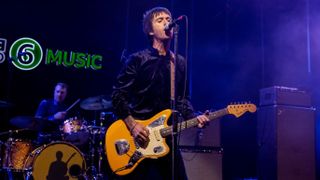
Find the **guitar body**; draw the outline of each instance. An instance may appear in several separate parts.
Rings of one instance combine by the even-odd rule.
[[[148,143],[144,147],[140,147],[138,143],[134,139],[131,135],[125,124],[122,120],[118,120],[111,125],[108,129],[106,134],[105,141],[106,155],[111,169],[118,175],[125,175],[131,173],[143,159],[147,158],[151,158],[155,159],[159,157],[165,156],[170,150],[163,137],[160,135],[160,130],[166,127],[168,127],[167,122],[172,113],[173,112],[169,109],[162,111],[151,118],[147,120],[135,120],[138,122],[146,126],[150,132],[149,139]]]

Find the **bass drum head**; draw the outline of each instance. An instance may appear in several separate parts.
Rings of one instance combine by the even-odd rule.
[[[31,153],[26,161],[25,165],[25,169],[32,169],[32,176],[34,180],[45,180],[43,179],[52,180],[77,180],[78,178],[83,176],[86,169],[86,165],[85,160],[81,152],[76,147],[71,144],[64,142],[55,142],[38,148]]]

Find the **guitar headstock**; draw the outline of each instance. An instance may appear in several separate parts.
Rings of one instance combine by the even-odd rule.
[[[229,113],[229,114],[233,114],[234,116],[239,117],[244,114],[244,113],[248,111],[252,113],[257,111],[255,110],[257,109],[255,104],[249,103],[238,103],[240,104],[235,104],[229,105],[228,104],[227,109]]]

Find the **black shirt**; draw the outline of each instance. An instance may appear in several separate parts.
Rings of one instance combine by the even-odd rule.
[[[117,78],[117,79],[112,96],[114,110],[117,116],[122,119],[126,118],[129,114],[135,118],[142,119],[148,119],[162,110],[171,108],[170,97],[170,63],[171,57],[169,52],[166,56],[161,56],[155,48],[149,48],[132,54],[129,58]],[[194,117],[192,105],[189,100],[186,81],[185,65],[186,65],[185,59],[181,56],[177,56],[176,65],[176,109],[182,113],[183,117],[188,118]]]

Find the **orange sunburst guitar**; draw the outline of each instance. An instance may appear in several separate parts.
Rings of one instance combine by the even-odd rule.
[[[106,133],[105,141],[106,151],[106,155],[110,166],[113,172],[118,175],[126,175],[132,172],[143,159],[147,158],[151,158],[155,159],[164,156],[169,153],[170,150],[168,146],[165,141],[165,138],[172,134],[172,126],[168,126],[167,122],[172,113],[172,110],[168,109],[160,112],[151,118],[147,120],[135,120],[138,122],[146,126],[150,133],[149,137],[149,141],[143,147],[139,145],[131,135],[125,124],[122,120],[118,120],[111,125],[108,129]],[[251,112],[255,112],[257,107],[253,104],[245,103],[243,104],[237,104],[229,105],[225,108],[214,112],[211,112],[208,116],[209,120],[213,120],[228,114],[231,114],[237,117],[239,117],[248,111]],[[177,125],[178,129],[177,131],[179,132],[185,129],[199,125],[198,124],[198,120],[195,118],[182,122]]]

